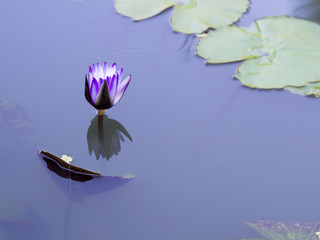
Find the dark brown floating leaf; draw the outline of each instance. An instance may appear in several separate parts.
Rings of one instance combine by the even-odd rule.
[[[41,150],[40,153],[42,157],[42,158],[47,164],[48,169],[49,169],[54,172],[58,175],[64,178],[69,178],[73,180],[83,182],[91,180],[95,177],[101,176],[101,174],[99,173],[84,169],[70,164],[66,162],[60,158],[51,153],[44,151]]]

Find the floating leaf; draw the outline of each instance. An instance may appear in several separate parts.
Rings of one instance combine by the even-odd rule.
[[[235,239],[238,240],[265,240],[267,239],[255,238],[243,238],[239,239]]]
[[[75,181],[85,182],[91,180],[95,177],[100,176],[102,174],[95,172],[75,166],[68,163],[60,158],[56,156],[51,153],[47,152],[41,150],[40,153],[42,155],[42,159],[47,163],[47,167],[58,175],[64,178],[69,178]]]
[[[287,90],[293,93],[306,96],[310,96],[319,97],[320,95],[320,82],[315,82],[313,83],[309,83],[305,86],[301,87],[286,87],[285,90]]]
[[[77,173],[63,167],[58,164],[59,160],[57,161],[55,160],[56,156],[52,157],[52,154],[47,154],[44,152],[39,155],[44,162],[49,170],[55,173],[50,175],[55,183],[58,187],[69,199],[76,200],[81,200],[88,197],[115,189],[127,183],[132,180],[135,176],[131,174],[128,174],[122,177],[120,176],[107,176],[88,174],[81,173]]]
[[[210,31],[205,37],[201,38],[197,48],[197,54],[206,59],[208,63],[221,63],[245,60],[238,68],[234,76],[242,82],[245,86],[264,89],[292,87],[299,87],[306,86],[308,83],[320,81],[320,25],[306,20],[283,16],[277,17],[269,17],[258,20],[253,24],[248,27],[229,26],[221,28],[215,31]],[[288,90],[293,91],[289,88]]]
[[[168,8],[173,6],[173,12],[171,18],[171,25],[175,31],[189,34],[192,33],[200,33],[209,28],[217,28],[231,24],[239,20],[243,13],[247,11],[250,0],[176,0],[115,0],[115,8],[119,13],[132,18],[135,20],[142,20],[156,15]]]
[[[317,233],[320,228],[320,223],[288,223],[278,222],[262,219],[254,223],[248,223],[248,225],[268,240],[318,240],[319,238]]]

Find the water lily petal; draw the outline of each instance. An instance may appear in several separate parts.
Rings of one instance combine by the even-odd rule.
[[[111,77],[107,76],[106,79],[107,86],[111,86],[110,85]],[[108,88],[109,88],[110,87],[108,87]]]
[[[104,77],[102,78],[106,79],[107,75],[106,73],[107,73],[108,66],[107,62],[104,62],[103,69],[103,73]]]
[[[89,86],[91,86],[91,83],[93,79],[92,73],[91,75],[90,71],[87,75],[87,78],[86,78]]]
[[[113,75],[109,88],[110,95],[111,101],[112,103],[114,99],[117,91],[118,86],[119,76],[118,74],[114,75]]]
[[[95,107],[95,103],[93,102],[91,97],[89,84],[88,81],[87,76],[86,74],[85,81],[85,89],[84,94],[87,101],[94,107]]]
[[[112,66],[108,66],[107,61],[102,64],[98,62],[89,67],[89,71],[86,76],[85,89],[85,96],[88,102],[94,107],[99,110],[103,110],[111,108],[114,105],[121,99],[131,79],[131,75],[122,82],[123,68],[122,68],[117,71],[117,67],[116,63],[113,63]]]
[[[98,62],[96,66],[95,77],[97,79],[104,78],[104,75],[102,67]]]
[[[102,79],[101,77],[99,80],[99,89],[100,89],[104,81],[103,77]]]
[[[114,105],[118,103],[122,97],[127,88],[129,84],[131,79],[131,75],[128,76],[128,77],[121,82],[117,90],[117,92],[115,97],[112,103]]]
[[[120,83],[122,78],[123,72],[123,68],[119,69],[121,70],[117,70],[119,71],[117,72],[119,76],[119,83]]]
[[[116,72],[116,63],[115,63],[110,67],[108,68],[107,72],[107,76],[111,76],[112,77]]]
[[[90,92],[91,98],[94,103],[96,103],[97,96],[99,92],[99,88],[97,80],[94,77],[90,88]]]

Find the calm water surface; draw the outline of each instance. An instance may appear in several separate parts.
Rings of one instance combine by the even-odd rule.
[[[122,240],[126,239],[219,240],[260,236],[243,223],[264,218],[280,221],[319,222],[319,192],[320,170],[319,138],[320,104],[319,99],[298,96],[285,91],[258,91],[241,86],[240,82],[231,78],[238,63],[206,66],[203,60],[195,55],[196,38],[173,32],[169,24],[170,11],[148,20],[137,23],[116,13],[111,0],[33,0],[4,1],[0,18],[0,65],[2,84],[0,90],[0,155],[1,159],[0,192],[0,239],[95,239]],[[125,75],[132,74],[131,84],[121,102],[107,113],[106,120],[110,134],[103,139],[111,148],[105,149],[99,145],[99,137],[95,136],[96,112],[84,99],[84,77],[92,63],[105,61],[123,66]],[[63,178],[48,170],[44,161],[37,154],[42,148],[57,155],[67,154],[74,157],[74,164],[101,173],[106,177],[82,183]],[[297,11],[298,6],[312,1],[281,0],[263,1],[252,1],[250,10],[238,24],[248,26],[252,21],[265,16],[286,14],[307,17],[314,17],[307,8]],[[135,175],[134,179],[122,179],[129,174]]]

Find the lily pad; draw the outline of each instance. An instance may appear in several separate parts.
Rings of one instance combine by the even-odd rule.
[[[268,240],[316,240],[320,238],[318,232],[320,228],[320,223],[287,223],[272,221],[266,219],[262,219],[254,223],[248,223],[248,225]]]
[[[115,7],[118,13],[132,18],[137,21],[152,17],[167,9],[168,8],[173,7],[173,12],[171,18],[171,23],[172,27],[175,31],[189,34],[194,33],[200,33],[209,28],[217,28],[231,24],[239,20],[243,13],[247,11],[249,4],[249,0],[170,0],[115,0]]]
[[[313,83],[309,83],[305,86],[301,87],[286,87],[285,90],[287,90],[293,93],[306,96],[310,96],[319,97],[320,95],[320,82],[315,82]]]
[[[239,239],[235,239],[238,240],[266,240],[268,239],[254,238],[243,238]]]
[[[238,68],[234,76],[238,79],[246,86],[256,88],[265,89],[291,87],[303,87],[309,83],[320,82],[320,25],[307,20],[284,16],[277,17],[269,17],[258,20],[253,24],[248,27],[229,26],[221,28],[215,31],[210,31],[208,34],[201,38],[197,47],[197,54],[206,59],[208,63],[222,63],[246,60]],[[292,88],[288,88],[287,90],[293,91]]]

